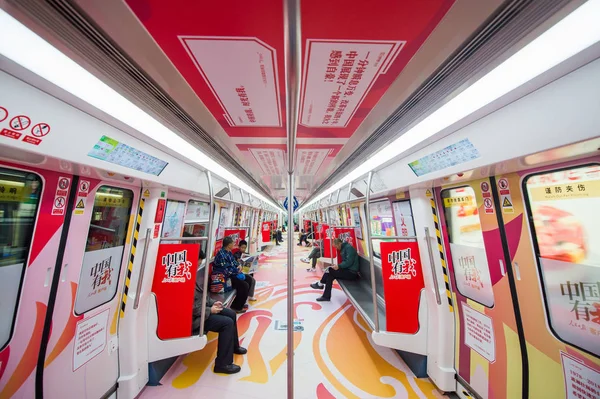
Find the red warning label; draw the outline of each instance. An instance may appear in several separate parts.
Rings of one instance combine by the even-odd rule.
[[[28,135],[23,138],[23,142],[24,142],[35,145],[38,145],[43,141],[39,139]]]
[[[22,135],[22,133],[17,132],[7,129],[3,129],[0,131],[0,135],[3,136],[14,139],[18,140]]]
[[[0,107],[0,122],[4,121],[8,116],[8,112],[6,108],[2,107]]]
[[[35,125],[34,125],[32,129],[31,130],[31,134],[35,137],[43,137],[47,135],[50,131],[50,126],[46,123],[39,123]]]

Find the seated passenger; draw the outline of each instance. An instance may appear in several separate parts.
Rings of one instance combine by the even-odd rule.
[[[244,264],[241,259],[246,252],[248,245],[246,240],[240,240],[237,248],[231,251],[238,262],[243,268]],[[248,298],[249,301],[256,301],[256,298],[254,297],[255,285],[256,281],[253,277],[249,287]],[[249,273],[250,277],[253,273]]]
[[[222,302],[216,302],[207,295],[204,318],[205,322],[204,329],[204,333],[210,331],[218,333],[218,349],[215,361],[214,372],[219,373],[231,374],[238,373],[241,369],[239,366],[233,363],[233,353],[242,355],[247,353],[247,350],[239,345],[236,314],[230,309],[224,308]],[[199,335],[202,313],[202,297],[203,289],[197,280],[194,300],[192,330],[192,335]],[[201,250],[200,262],[206,257]],[[198,272],[198,276],[202,275]]]
[[[299,260],[305,263],[309,263],[312,259],[312,266],[309,270],[308,268],[307,271],[316,271],[316,267],[317,259],[321,257],[321,251],[319,247],[314,247],[312,251],[310,253],[307,258],[303,258]]]
[[[223,238],[223,246],[216,255],[213,264],[213,272],[220,273],[231,280],[232,288],[236,289],[236,297],[231,305],[231,309],[238,313],[244,313],[247,308],[246,302],[250,291],[250,287],[254,287],[256,281],[250,276],[242,273],[242,268],[237,261],[232,253],[234,242],[232,238],[228,236]]]
[[[308,244],[307,235],[304,229],[302,229],[300,233],[299,241],[297,245],[300,246],[301,246],[304,241],[307,245]]]
[[[337,238],[333,240],[333,244],[340,253],[343,261],[338,265],[331,266],[327,272],[322,277],[320,282],[311,283],[311,287],[315,289],[325,289],[321,297],[317,298],[317,301],[330,301],[333,281],[337,279],[340,280],[354,280],[358,278],[359,264],[358,255],[356,249],[346,242],[343,242],[341,239]]]

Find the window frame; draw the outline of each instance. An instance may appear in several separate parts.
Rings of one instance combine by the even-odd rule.
[[[77,289],[75,295],[75,300],[73,303],[73,314],[77,316],[85,315],[85,314],[113,301],[120,289],[120,281],[121,273],[124,261],[126,259],[125,252],[127,245],[127,237],[130,232],[130,223],[134,223],[131,217],[134,206],[135,196],[135,192],[130,188],[114,186],[107,184],[102,184],[94,191],[94,203],[99,190],[104,187],[131,192],[131,205],[129,211],[129,217],[125,218],[126,226],[124,238],[122,255],[118,267],[119,267],[118,271],[115,275],[118,280],[115,286],[115,290],[112,296],[107,300],[99,304],[80,313],[76,312],[76,305],[78,297],[79,288],[81,284],[81,278],[83,271],[83,263],[87,248],[87,240],[91,229],[92,219],[93,218],[95,205],[92,206],[92,213],[89,221],[88,232],[86,239],[83,255],[81,261],[82,266],[80,272]]]
[[[39,219],[41,208],[41,204],[44,198],[44,191],[46,184],[46,180],[43,175],[37,172],[25,169],[13,168],[0,164],[0,174],[3,170],[14,171],[35,175],[39,180],[40,186],[39,193],[40,193],[34,214],[33,223],[33,227],[29,241],[28,249],[23,259],[23,266],[20,277],[14,309],[12,316],[11,326],[9,332],[6,342],[0,344],[0,352],[4,350],[10,343],[15,332],[17,317],[23,292],[26,273],[30,261],[32,245],[37,231],[37,223]]]
[[[556,168],[551,167],[524,175],[522,178],[521,187],[524,205],[524,211],[526,215],[529,230],[529,234],[532,244],[534,261],[537,267],[537,273],[539,286],[546,319],[547,325],[553,337],[565,344],[573,347],[583,352],[596,357],[599,355],[593,353],[588,350],[583,348],[576,344],[563,339],[556,331],[552,324],[552,319],[550,313],[550,309],[546,293],[546,288],[543,277],[544,273],[540,260],[540,251],[536,232],[535,228],[533,215],[529,192],[527,188],[527,182],[531,177],[593,166],[600,166],[600,162],[588,162],[586,163],[573,165]]]
[[[456,274],[457,264],[456,266],[454,260],[452,257],[452,251],[449,247],[451,243],[452,245],[450,232],[448,226],[448,218],[445,210],[443,193],[452,190],[457,190],[463,188],[467,188],[472,190],[474,201],[475,199],[475,205],[478,209],[476,189],[470,185],[466,184],[458,186],[446,188],[441,190],[440,193],[441,202],[440,206],[444,214],[445,226],[448,236],[448,251],[450,255],[450,259],[452,260],[452,274],[454,278],[456,290],[464,297],[488,309],[493,309],[496,303],[493,288],[493,284],[491,287],[493,304],[490,306],[484,304],[478,300],[464,294],[456,283],[458,280]],[[478,210],[478,218],[482,236],[483,245],[483,249],[487,258],[487,251],[483,237],[483,227],[481,224],[481,218]],[[491,279],[491,272],[488,265],[488,273],[490,273],[490,281]]]

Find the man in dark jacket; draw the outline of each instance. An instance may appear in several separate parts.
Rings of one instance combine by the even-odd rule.
[[[206,306],[204,314],[205,325],[204,326],[204,333],[210,331],[218,333],[218,345],[217,356],[215,360],[214,373],[220,373],[231,374],[238,373],[241,369],[239,366],[233,363],[233,353],[241,355],[246,354],[247,350],[239,345],[236,313],[230,309],[224,308],[221,302],[215,301],[208,296],[206,300]],[[192,335],[199,335],[202,313],[202,295],[203,289],[201,284],[197,280],[193,310]],[[203,254],[201,251],[201,260]]]
[[[329,268],[328,272],[324,273],[320,281],[311,284],[311,287],[315,289],[325,289],[322,296],[316,299],[319,301],[330,301],[333,282],[337,279],[348,280],[354,280],[358,278],[359,264],[358,255],[356,249],[346,242],[343,242],[341,239],[337,238],[332,243],[341,254],[342,262],[338,265],[334,265]]]

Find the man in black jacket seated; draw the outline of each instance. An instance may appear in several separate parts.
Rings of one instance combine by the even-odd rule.
[[[207,296],[205,315],[204,314],[205,323],[204,327],[205,333],[209,331],[218,332],[218,345],[217,356],[215,360],[214,373],[234,374],[241,370],[240,366],[233,363],[233,354],[245,355],[248,351],[239,345],[236,313],[230,309],[224,307],[220,301],[215,301]],[[202,312],[202,296],[203,288],[197,278],[193,310],[192,335],[199,335]],[[200,253],[200,263],[206,257],[202,250]]]

